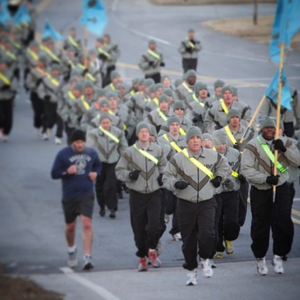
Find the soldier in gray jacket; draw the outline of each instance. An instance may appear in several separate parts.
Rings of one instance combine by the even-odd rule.
[[[184,41],[182,41],[178,50],[182,57],[182,66],[185,74],[189,69],[197,70],[198,54],[201,51],[202,47],[200,41],[196,40],[195,37],[195,32],[192,28],[188,31],[188,35]]]
[[[161,81],[161,73],[160,75],[161,67],[162,67],[166,66],[163,60],[163,54],[156,51],[156,43],[154,40],[150,40],[149,43],[149,47],[147,53],[143,55],[138,65],[145,75],[145,78],[152,78],[155,82],[156,83],[160,83]]]
[[[176,93],[179,100],[185,100],[185,102],[187,98],[194,93],[194,89],[197,78],[197,73],[193,70],[189,70],[185,73],[184,78],[185,80],[175,89]]]
[[[294,232],[291,217],[291,206],[288,183],[289,175],[287,170],[290,165],[297,167],[300,165],[300,157],[299,152],[295,145],[288,139],[284,137],[274,140],[275,132],[275,123],[271,118],[266,118],[261,124],[261,134],[255,139],[251,140],[245,148],[243,152],[241,167],[241,172],[247,179],[251,185],[250,194],[252,218],[251,229],[251,233],[252,243],[251,248],[257,260],[257,270],[260,275],[266,275],[268,271],[265,258],[269,246],[270,228],[272,229],[273,245],[273,251],[274,255],[273,260],[274,269],[275,273],[282,274],[284,271],[282,257],[287,255],[291,250]],[[273,172],[274,162],[274,149],[278,150],[277,175],[275,176]],[[276,192],[274,196],[272,187],[276,185]]]
[[[193,285],[197,284],[197,272],[198,262],[197,257],[199,252],[203,269],[203,275],[210,278],[213,274],[210,259],[214,244],[215,236],[215,222],[216,202],[214,196],[216,189],[227,176],[229,167],[226,158],[214,151],[201,147],[201,132],[199,128],[193,126],[188,129],[186,137],[188,148],[178,153],[169,161],[164,171],[164,186],[175,194],[178,198],[177,209],[177,213],[183,244],[182,249],[185,260],[183,267],[189,271],[187,285]]]
[[[102,163],[102,170],[101,174],[96,181],[96,190],[97,200],[100,207],[100,216],[105,216],[105,205],[110,211],[109,218],[115,218],[118,207],[117,186],[117,181],[115,171],[116,165],[120,157],[124,152],[128,146],[127,142],[124,135],[124,132],[112,125],[111,116],[107,113],[101,115],[99,122],[100,126],[97,128],[90,131],[87,137],[87,145],[94,148],[98,151],[99,157]]]
[[[162,193],[160,189],[162,185],[162,176],[163,170],[166,164],[166,159],[163,151],[161,147],[149,141],[150,135],[150,130],[147,123],[142,122],[137,125],[136,134],[137,132],[138,140],[134,145],[129,147],[121,157],[116,167],[116,174],[118,179],[124,182],[130,190],[130,205],[131,225],[133,230],[135,242],[137,249],[136,255],[140,258],[138,271],[147,271],[147,256],[151,261],[152,267],[157,268],[161,266],[161,263],[157,256],[156,249],[161,232],[160,214],[161,212],[161,199]]]
[[[214,89],[215,93],[209,99],[208,97],[207,104],[209,108],[210,108],[214,102],[222,98],[222,92],[221,92],[223,87],[225,86],[225,82],[219,79],[217,79],[214,83]]]

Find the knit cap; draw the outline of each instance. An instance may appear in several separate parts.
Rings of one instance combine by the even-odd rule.
[[[217,130],[213,132],[213,142],[215,146],[222,144],[227,144],[227,134],[223,131],[221,130]]]
[[[92,81],[88,80],[86,82],[85,80],[83,87],[84,89],[88,87],[90,87],[94,89],[94,85]]]
[[[172,89],[168,88],[165,88],[163,92],[163,94],[167,94],[165,95],[172,97],[174,96],[173,93]]]
[[[182,108],[180,109],[185,109],[185,105],[183,101],[182,100],[178,100],[174,102],[173,106],[173,110],[179,109]]]
[[[231,118],[236,116],[240,118],[241,118],[241,114],[239,109],[235,108],[231,108],[228,112],[227,119],[229,122],[230,118]]]
[[[168,118],[167,123],[168,128],[172,123],[177,122],[179,124],[181,124],[180,118],[175,115],[172,115],[172,116]]]
[[[45,65],[47,65],[47,57],[44,55],[40,55],[38,59],[40,61]]]
[[[113,70],[110,75],[110,79],[112,80],[121,75],[115,70]]]
[[[103,122],[102,121],[102,120],[106,119],[110,119],[108,120],[113,121],[111,119],[111,115],[108,113],[104,113],[100,115],[99,123]]]
[[[218,87],[223,87],[225,84],[225,82],[219,79],[215,81],[214,84],[214,89],[216,89]]]
[[[157,132],[155,126],[151,124],[148,124],[150,131],[150,135],[153,136],[157,137]]]
[[[159,97],[159,103],[165,102],[169,103],[169,100],[167,95],[163,94]]]
[[[228,84],[227,86],[223,86],[221,92],[222,96],[225,92],[226,91],[230,91],[232,94],[232,89]]]
[[[194,137],[192,136],[197,136],[201,138],[201,132],[200,128],[195,126],[191,126],[187,131],[186,136],[186,142],[188,142],[190,138]]]
[[[82,84],[79,82],[77,82],[73,89],[73,90],[77,90],[81,92],[83,91]]]
[[[187,79],[190,77],[197,77],[197,73],[193,70],[191,69],[189,70],[185,73],[184,78]]]
[[[232,92],[233,96],[238,96],[238,89],[235,87],[230,87],[232,88]]]
[[[202,140],[208,139],[209,140],[213,142],[213,136],[211,134],[207,133],[203,133],[202,136]]]
[[[150,86],[155,84],[155,81],[151,78],[149,78],[145,80],[144,83],[145,87],[150,87]]]
[[[275,125],[275,121],[272,119],[268,117],[266,117],[260,124],[260,130],[261,130],[267,127],[275,127],[273,128],[277,127]]]
[[[105,98],[106,99],[102,99],[99,103],[100,108],[101,107],[105,105],[108,105],[109,107],[109,101]]]
[[[139,131],[144,128],[146,128],[149,132],[150,134],[150,128],[148,123],[145,122],[141,122],[137,125],[136,130],[136,135],[138,135]]]
[[[80,140],[82,141],[86,141],[86,135],[84,131],[77,129],[73,131],[71,135],[71,143],[74,143],[72,142]]]
[[[155,44],[156,46],[156,44],[155,40],[151,39],[148,44],[150,47],[151,44]]]
[[[176,89],[179,85],[181,85],[183,81],[183,79],[182,78],[178,78],[180,79],[176,79],[174,83]]]

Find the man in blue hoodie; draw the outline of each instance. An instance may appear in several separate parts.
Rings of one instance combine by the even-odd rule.
[[[53,179],[62,179],[62,190],[63,194],[62,201],[66,225],[65,229],[65,233],[68,246],[68,255],[69,257],[68,264],[71,268],[77,266],[77,257],[76,259],[77,249],[75,243],[75,237],[76,219],[79,214],[80,216],[83,229],[84,260],[83,269],[88,270],[93,268],[91,257],[91,251],[93,239],[92,226],[92,217],[94,201],[94,182],[101,171],[101,163],[95,150],[85,146],[86,137],[84,132],[80,130],[76,130],[72,133],[71,140],[71,145],[60,150],[56,157],[52,168],[51,175]]]

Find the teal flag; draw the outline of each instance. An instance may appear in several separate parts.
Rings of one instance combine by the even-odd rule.
[[[61,34],[54,30],[54,29],[49,22],[50,21],[46,21],[44,27],[43,36],[41,37],[45,38],[47,37],[51,37],[55,40],[58,40],[63,41],[63,39],[61,35]]]

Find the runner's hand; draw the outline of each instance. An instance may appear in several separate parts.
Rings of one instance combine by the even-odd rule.
[[[76,165],[72,165],[67,169],[67,173],[69,174],[73,174],[77,173],[77,169]]]
[[[91,172],[89,173],[89,177],[92,181],[96,180],[97,177],[97,173],[95,172]]]

